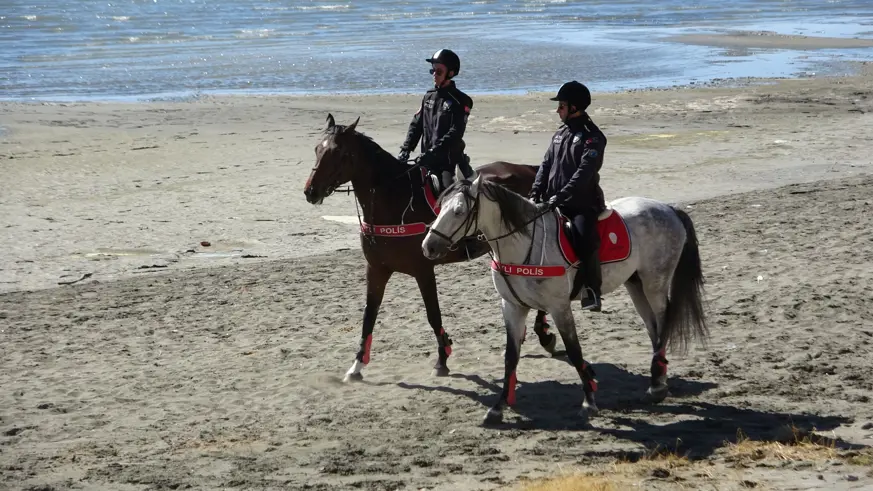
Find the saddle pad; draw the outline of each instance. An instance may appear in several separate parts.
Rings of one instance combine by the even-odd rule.
[[[599,255],[601,264],[611,263],[626,260],[630,255],[632,246],[630,236],[623,218],[617,211],[612,210],[607,216],[599,220],[597,226],[601,241]],[[563,215],[559,215],[559,242],[562,253],[570,265],[576,265],[579,260],[572,246],[570,235],[570,223]]]

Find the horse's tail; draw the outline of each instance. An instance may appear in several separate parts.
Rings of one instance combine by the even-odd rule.
[[[691,340],[695,339],[701,342],[705,342],[708,335],[704,309],[704,280],[702,270],[697,238],[693,223],[687,213],[675,207],[671,207],[684,226],[686,233],[686,240],[673,276],[666,312],[663,339],[667,340],[673,349],[684,351]]]

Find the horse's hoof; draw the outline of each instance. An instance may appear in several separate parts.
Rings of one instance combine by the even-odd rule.
[[[548,339],[544,344],[541,340],[541,345],[548,353],[552,354],[556,353],[555,352],[557,341],[557,337],[553,334],[550,333],[548,336]]]
[[[343,381],[347,383],[352,382],[358,382],[363,381],[363,377],[362,373],[358,372],[359,373],[352,373],[348,374],[344,377]]]
[[[581,408],[578,415],[582,423],[588,423],[591,418],[596,417],[599,413],[599,408],[595,405],[588,405]]]
[[[441,367],[434,367],[434,369],[432,375],[436,377],[448,377],[450,373],[450,371],[448,367],[444,366],[439,366]]]
[[[503,416],[502,411],[494,408],[490,408],[486,414],[484,421],[485,424],[490,425],[500,424],[503,420]]]
[[[654,404],[660,403],[665,400],[668,394],[668,385],[663,385],[661,386],[653,387],[649,387],[646,393],[643,398],[643,402]]]

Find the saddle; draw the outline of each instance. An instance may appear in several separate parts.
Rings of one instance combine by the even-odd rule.
[[[562,243],[562,249],[567,260],[575,266],[578,262],[578,256],[576,253],[581,250],[585,244],[584,231],[578,230],[572,220],[571,220],[558,209],[558,212],[561,228],[568,241],[570,247],[565,247]],[[605,210],[598,215],[598,229],[601,229],[601,222],[610,218],[613,214],[613,209],[607,206]],[[572,252],[573,258],[567,257]]]
[[[630,256],[632,246],[630,236],[623,218],[620,214],[608,206],[598,217],[597,229],[600,240],[599,256],[601,264],[623,261]],[[566,260],[572,265],[576,265],[579,261],[576,251],[582,250],[584,243],[583,231],[578,231],[570,220],[558,210],[557,214],[561,231],[560,238],[561,249]]]
[[[438,197],[446,188],[443,184],[441,176],[422,168],[422,176],[425,186],[430,188],[430,193]],[[472,180],[475,176],[475,172],[470,165],[470,157],[464,154],[464,164],[458,163],[456,167],[456,176],[460,173],[464,176],[464,179]],[[470,176],[466,176],[461,169],[462,165],[468,168],[471,174]],[[456,177],[452,180],[458,179],[460,177]]]

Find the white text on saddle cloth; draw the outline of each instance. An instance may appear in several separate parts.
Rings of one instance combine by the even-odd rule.
[[[420,222],[416,223],[397,225],[373,225],[362,222],[361,229],[362,233],[366,235],[378,236],[397,237],[420,235],[427,232],[427,224]]]
[[[565,266],[548,266],[522,265],[498,263],[497,261],[492,261],[491,266],[492,270],[500,271],[507,275],[533,277],[554,277],[563,276],[566,272]]]

